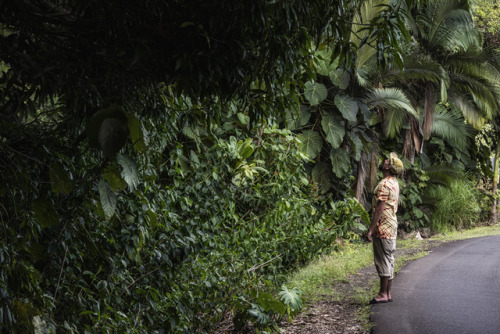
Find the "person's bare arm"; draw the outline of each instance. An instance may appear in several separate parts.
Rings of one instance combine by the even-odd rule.
[[[378,200],[373,214],[371,223],[368,229],[367,236],[366,236],[368,241],[370,242],[374,239],[372,239],[372,235],[377,225],[377,224],[381,217],[384,209],[386,201],[382,201]]]

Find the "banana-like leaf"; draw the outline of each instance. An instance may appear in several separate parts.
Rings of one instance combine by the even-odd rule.
[[[335,96],[335,98],[334,103],[342,114],[344,118],[348,120],[348,121],[355,122],[359,107],[357,101],[351,97],[347,95],[343,94],[339,94]]]
[[[321,135],[317,132],[313,130],[306,130],[299,134],[298,138],[302,143],[301,151],[305,154],[311,159],[315,159],[320,152],[322,148],[323,142]]]
[[[101,204],[106,220],[110,220],[115,213],[117,204],[116,195],[112,190],[107,182],[102,178],[98,184],[98,189],[100,196]]]
[[[117,162],[121,165],[122,169],[121,175],[128,185],[132,193],[136,189],[139,184],[139,180],[137,168],[134,162],[128,157],[120,153],[117,157]]]
[[[344,122],[339,119],[333,115],[329,114],[324,116],[323,117],[321,122],[322,128],[326,136],[326,140],[330,143],[333,148],[338,148],[341,144],[343,140],[345,133]]]
[[[327,98],[327,90],[326,86],[320,83],[315,82],[311,81],[309,81],[305,83],[305,87],[304,94],[306,98],[308,101],[312,106],[317,105]]]
[[[330,153],[330,158],[333,172],[337,178],[343,178],[350,169],[351,168],[350,161],[350,157],[347,151],[342,149],[332,149]]]

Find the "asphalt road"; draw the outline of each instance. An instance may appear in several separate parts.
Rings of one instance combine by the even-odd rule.
[[[433,249],[431,254],[409,264],[399,271],[393,282],[392,293],[393,303],[373,305],[372,320],[376,324],[373,333],[378,334],[500,334],[500,235],[451,242]]]

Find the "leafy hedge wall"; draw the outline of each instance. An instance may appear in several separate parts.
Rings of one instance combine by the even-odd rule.
[[[251,320],[257,326],[266,327],[285,315],[292,315],[300,305],[299,291],[285,287],[277,294],[288,273],[323,252],[332,251],[336,238],[342,236],[365,212],[354,199],[334,204],[327,197],[319,195],[316,184],[306,176],[303,163],[309,160],[301,151],[301,143],[291,132],[263,125],[250,128],[244,115],[233,116],[221,127],[210,124],[214,133],[210,136],[195,135],[196,129],[187,130],[176,121],[151,115],[141,118],[128,113],[128,126],[132,139],[114,159],[104,159],[86,148],[85,143],[69,145],[62,132],[60,141],[40,143],[19,137],[33,153],[31,157],[20,155],[13,158],[21,173],[12,172],[15,177],[8,179],[2,190],[6,200],[2,217],[1,282],[0,315],[4,329],[16,332],[32,331],[33,327],[74,332],[211,332],[224,315],[235,314],[235,323],[240,326]],[[39,127],[37,136],[43,138],[43,127]]]

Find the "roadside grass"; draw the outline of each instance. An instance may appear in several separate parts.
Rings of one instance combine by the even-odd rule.
[[[378,278],[374,271],[368,272],[369,267],[373,266],[373,256],[372,245],[368,243],[362,243],[358,242],[352,243],[345,243],[340,251],[324,256],[300,270],[291,277],[287,285],[298,288],[302,291],[306,310],[308,305],[312,305],[318,301],[325,300],[350,303],[358,306],[358,311],[355,316],[362,324],[364,329],[369,332],[372,326],[370,322],[371,308],[368,304],[369,300],[378,292]],[[471,229],[456,231],[435,235],[430,238],[422,240],[415,239],[397,240],[396,267],[394,271],[398,272],[407,262],[426,256],[429,250],[444,243],[452,241],[500,234],[500,224],[492,226],[482,226]]]

